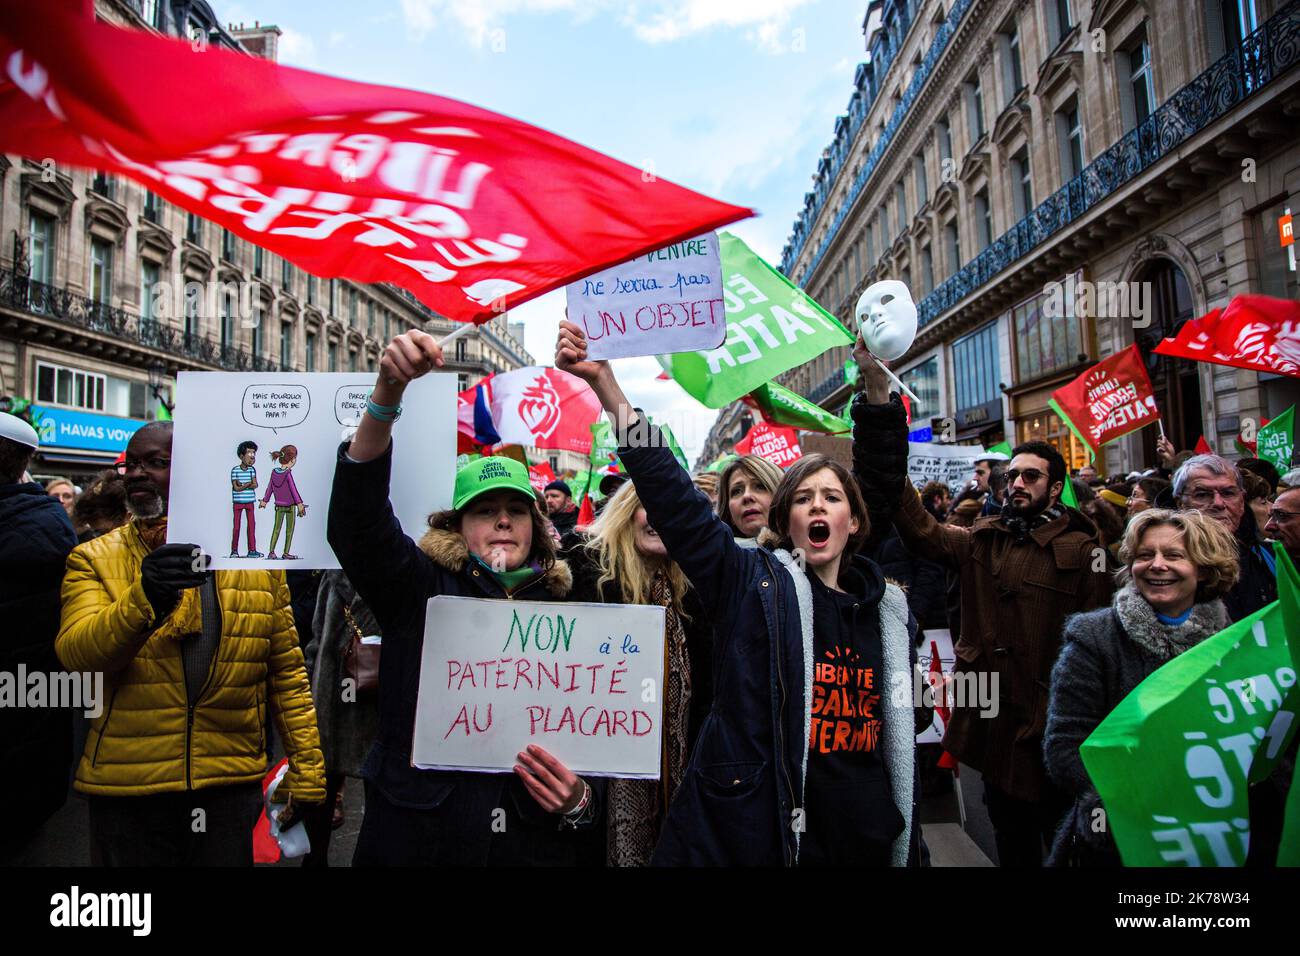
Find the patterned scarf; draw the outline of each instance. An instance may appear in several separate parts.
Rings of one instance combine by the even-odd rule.
[[[200,588],[183,589],[177,606],[155,630],[153,634],[178,640],[201,631],[202,627]],[[167,542],[167,515],[158,517],[145,519],[133,518],[132,523],[145,553],[150,553]]]
[[[684,628],[676,608],[668,575],[662,570],[657,572],[652,583],[649,603],[666,608],[665,658],[664,671],[667,676],[664,705],[665,723],[662,738],[660,781],[611,779],[608,788],[609,810],[607,818],[607,863],[612,866],[648,866],[670,800],[682,781],[687,761],[687,728],[691,690],[690,670]]]

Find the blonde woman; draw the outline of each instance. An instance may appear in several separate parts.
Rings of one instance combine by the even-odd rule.
[[[755,455],[745,455],[733,461],[724,469],[719,480],[716,507],[717,514],[738,539],[755,539],[768,524],[768,515],[772,499],[783,477],[781,469],[768,460]]]
[[[1045,766],[1052,780],[1075,797],[1074,809],[1065,815],[1054,842],[1048,865],[1116,866],[1121,862],[1110,834],[1093,826],[1101,802],[1079,755],[1079,746],[1136,686],[1165,663],[1228,626],[1230,618],[1221,598],[1235,585],[1239,574],[1235,540],[1220,523],[1200,512],[1147,509],[1132,518],[1121,541],[1119,555],[1122,566],[1112,606],[1075,615],[1066,620],[1062,651],[1053,669],[1044,743]]]
[[[669,804],[685,772],[689,754],[712,700],[711,627],[682,570],[669,557],[662,541],[649,521],[632,482],[619,487],[589,530],[588,538],[565,554],[575,578],[571,600],[663,606],[666,610],[665,671],[667,678],[661,776],[658,781],[610,780],[607,801],[607,863],[618,866],[647,866]]]

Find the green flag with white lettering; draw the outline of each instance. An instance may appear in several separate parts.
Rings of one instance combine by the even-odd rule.
[[[678,353],[657,356],[661,365],[688,393],[709,408],[720,408],[766,384],[784,372],[811,360],[833,347],[852,344],[855,338],[838,320],[758,256],[741,239],[723,231],[719,235],[728,334],[723,345],[711,351]]]
[[[770,382],[756,389],[744,398],[745,403],[760,411],[765,421],[770,423],[829,434],[839,434],[851,430],[851,423],[774,382]]]
[[[1258,457],[1273,464],[1281,474],[1291,471],[1291,463],[1294,447],[1294,419],[1295,407],[1294,405],[1258,429],[1256,436],[1257,453]]]
[[[1080,747],[1080,756],[1103,802],[1106,817],[1099,823],[1109,828],[1126,866],[1241,866],[1245,859],[1250,833],[1248,786],[1269,776],[1293,737],[1300,690],[1295,681],[1296,661],[1287,636],[1300,634],[1300,588],[1281,548],[1277,548],[1279,599],[1171,660],[1146,678],[1098,726]]]

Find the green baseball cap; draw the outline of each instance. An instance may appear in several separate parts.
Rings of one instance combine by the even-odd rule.
[[[514,459],[502,456],[491,456],[482,458],[469,463],[457,471],[454,490],[453,509],[459,510],[479,495],[492,491],[506,489],[516,491],[534,501],[535,493],[526,467]]]

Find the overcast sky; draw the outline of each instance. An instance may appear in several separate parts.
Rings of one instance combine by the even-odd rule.
[[[657,175],[725,201],[758,209],[759,216],[728,228],[776,265],[822,149],[832,140],[834,118],[847,107],[855,67],[865,56],[861,25],[865,4],[848,0],[294,0],[212,0],[213,9],[225,22],[273,23],[281,27],[280,62],[364,81],[408,87],[455,98],[531,122],[636,166],[651,165]],[[619,361],[619,373],[632,400],[672,425],[693,464],[716,414],[689,398],[675,383],[653,381],[659,368],[652,358]],[[510,320],[526,322],[526,346],[539,364],[550,364],[564,295],[560,290],[511,311]]]

